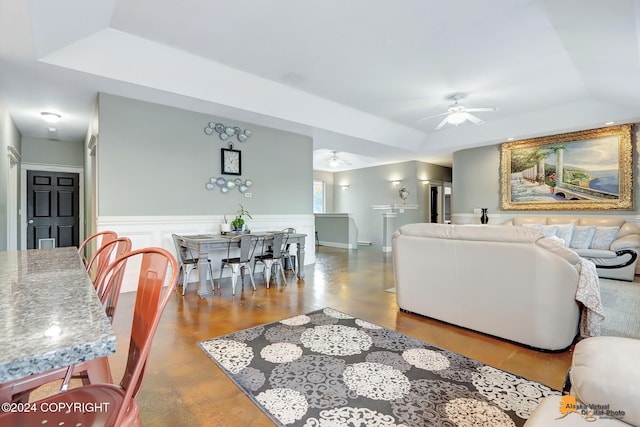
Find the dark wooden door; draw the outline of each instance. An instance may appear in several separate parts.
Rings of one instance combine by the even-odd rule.
[[[38,248],[40,239],[55,238],[55,247],[79,246],[79,174],[74,173],[39,171],[27,170],[27,249]]]
[[[438,186],[430,186],[430,223],[438,223]]]

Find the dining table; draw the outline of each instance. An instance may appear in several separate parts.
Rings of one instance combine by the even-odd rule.
[[[0,251],[0,390],[3,384],[37,374],[87,361],[96,362],[89,371],[90,382],[112,382],[107,357],[116,352],[116,336],[76,248],[66,247],[62,248],[9,251]]]
[[[227,234],[206,234],[180,235],[184,245],[196,253],[198,253],[198,260],[199,282],[198,295],[201,297],[211,296],[213,292],[213,277],[211,281],[211,286],[207,286],[207,264],[209,257],[209,251],[228,250],[229,240],[239,234],[231,232]],[[288,233],[287,243],[296,245],[297,276],[301,281],[305,276],[304,268],[305,246],[306,234],[300,233]],[[260,239],[279,231],[263,231],[259,232],[244,233],[251,235],[253,239]]]

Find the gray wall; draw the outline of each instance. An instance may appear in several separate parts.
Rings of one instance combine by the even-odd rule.
[[[27,163],[84,167],[84,155],[82,142],[76,141],[65,141],[25,137],[22,140],[22,162]]]
[[[99,124],[98,163],[98,180],[99,184],[98,207],[100,216],[189,215],[234,215],[240,203],[253,214],[312,214],[312,141],[310,137],[175,108],[100,93],[98,106]],[[250,179],[254,182],[251,188],[252,198],[246,198],[235,189],[224,195],[217,189],[209,192],[204,186],[210,177],[220,177],[220,150],[228,147],[228,142],[220,140],[217,134],[209,136],[202,131],[210,121],[253,131],[252,136],[244,143],[235,141],[234,148],[242,151],[242,179]]]
[[[19,154],[21,151],[21,136],[2,100],[0,100],[0,250],[7,250],[7,244],[8,229],[7,218],[7,209],[9,165],[7,146],[13,146]],[[20,232],[19,223],[14,224],[18,231],[18,241],[20,241]],[[20,194],[20,188],[17,193]],[[20,167],[19,165],[14,167]]]
[[[500,144],[458,151],[453,154],[453,171],[452,210],[454,215],[465,214],[473,214],[473,208],[488,208],[490,218],[492,213],[508,214],[512,216],[530,214],[530,211],[502,211],[500,207],[501,203],[500,194]],[[640,133],[640,126],[635,126],[634,153],[634,165],[633,169],[634,183],[634,201],[636,209],[631,211],[609,210],[587,211],[578,211],[585,214],[610,215],[619,215],[623,213],[636,213],[640,204],[640,187],[638,177],[638,161],[637,152]],[[536,213],[560,215],[570,213],[575,215],[575,211],[536,211]]]
[[[414,161],[406,162],[334,173],[334,202],[335,212],[352,213],[358,229],[358,241],[370,241],[375,248],[382,248],[383,221],[381,211],[374,211],[371,205],[386,204],[402,204],[398,192],[400,187],[405,187],[410,194],[406,204],[418,204],[419,208],[415,210],[408,210],[396,217],[394,221],[396,227],[408,223],[427,221],[428,208],[427,203],[428,197],[427,188],[422,181],[427,179],[431,181],[451,182],[452,177],[450,168]],[[393,179],[403,181],[397,186],[392,183]],[[348,189],[343,190],[340,185],[349,185]]]

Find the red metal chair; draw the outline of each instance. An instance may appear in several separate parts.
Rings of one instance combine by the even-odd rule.
[[[153,339],[163,311],[177,284],[179,268],[177,262],[171,253],[161,248],[147,248],[129,252],[109,266],[109,270],[119,267],[120,263],[136,256],[142,256],[133,320],[128,360],[123,377],[119,385],[111,384],[93,384],[79,387],[49,397],[34,403],[35,407],[54,407],[69,404],[73,407],[94,407],[101,403],[100,410],[89,411],[31,412],[13,412],[0,414],[0,425],[22,426],[49,425],[126,426],[141,426],[138,404],[135,398],[141,386],[145,367],[150,351]],[[164,286],[168,269],[171,269],[171,275],[166,287]]]
[[[71,366],[58,368],[9,382],[0,384],[0,401],[24,402],[28,401],[30,393],[37,388],[55,381],[62,380],[61,391],[67,390],[71,378],[81,378],[84,385],[91,384],[90,379],[94,374],[111,382],[111,374],[107,358],[98,359]],[[113,267],[109,267],[98,273],[94,285],[99,298],[111,323],[112,323],[120,291],[126,265],[126,260]],[[121,237],[106,243],[96,253],[86,268],[91,270],[91,265],[101,252],[108,251],[109,255],[115,250],[114,259],[119,258],[131,250],[131,242],[129,238]]]
[[[94,284],[101,273],[113,261],[131,250],[132,244],[130,239],[126,237],[119,237],[102,244],[98,250],[93,254],[86,264],[86,269]]]
[[[118,237],[116,232],[112,231],[102,231],[94,234],[85,239],[78,248],[78,252],[84,261],[85,265],[88,263],[87,252],[97,251],[100,247],[104,245],[110,241],[115,239]],[[104,262],[101,267],[105,267]]]

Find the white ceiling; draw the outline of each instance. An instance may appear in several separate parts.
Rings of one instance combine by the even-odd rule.
[[[604,126],[604,122],[640,122],[640,0],[599,1],[595,0],[261,0],[100,0],[0,0],[0,95],[23,136],[69,140],[84,140],[97,95],[100,91],[300,133],[314,137],[314,169],[327,170],[332,150],[351,164],[342,164],[337,171],[405,160],[420,160],[448,166],[453,151],[516,139]],[[467,123],[434,131],[441,118],[419,121],[423,117],[443,113],[451,102],[446,97],[457,91],[468,94],[462,103],[471,107],[498,106],[498,112],[476,113],[486,122],[480,126]],[[64,117],[52,134],[39,115],[41,111],[57,111]]]

